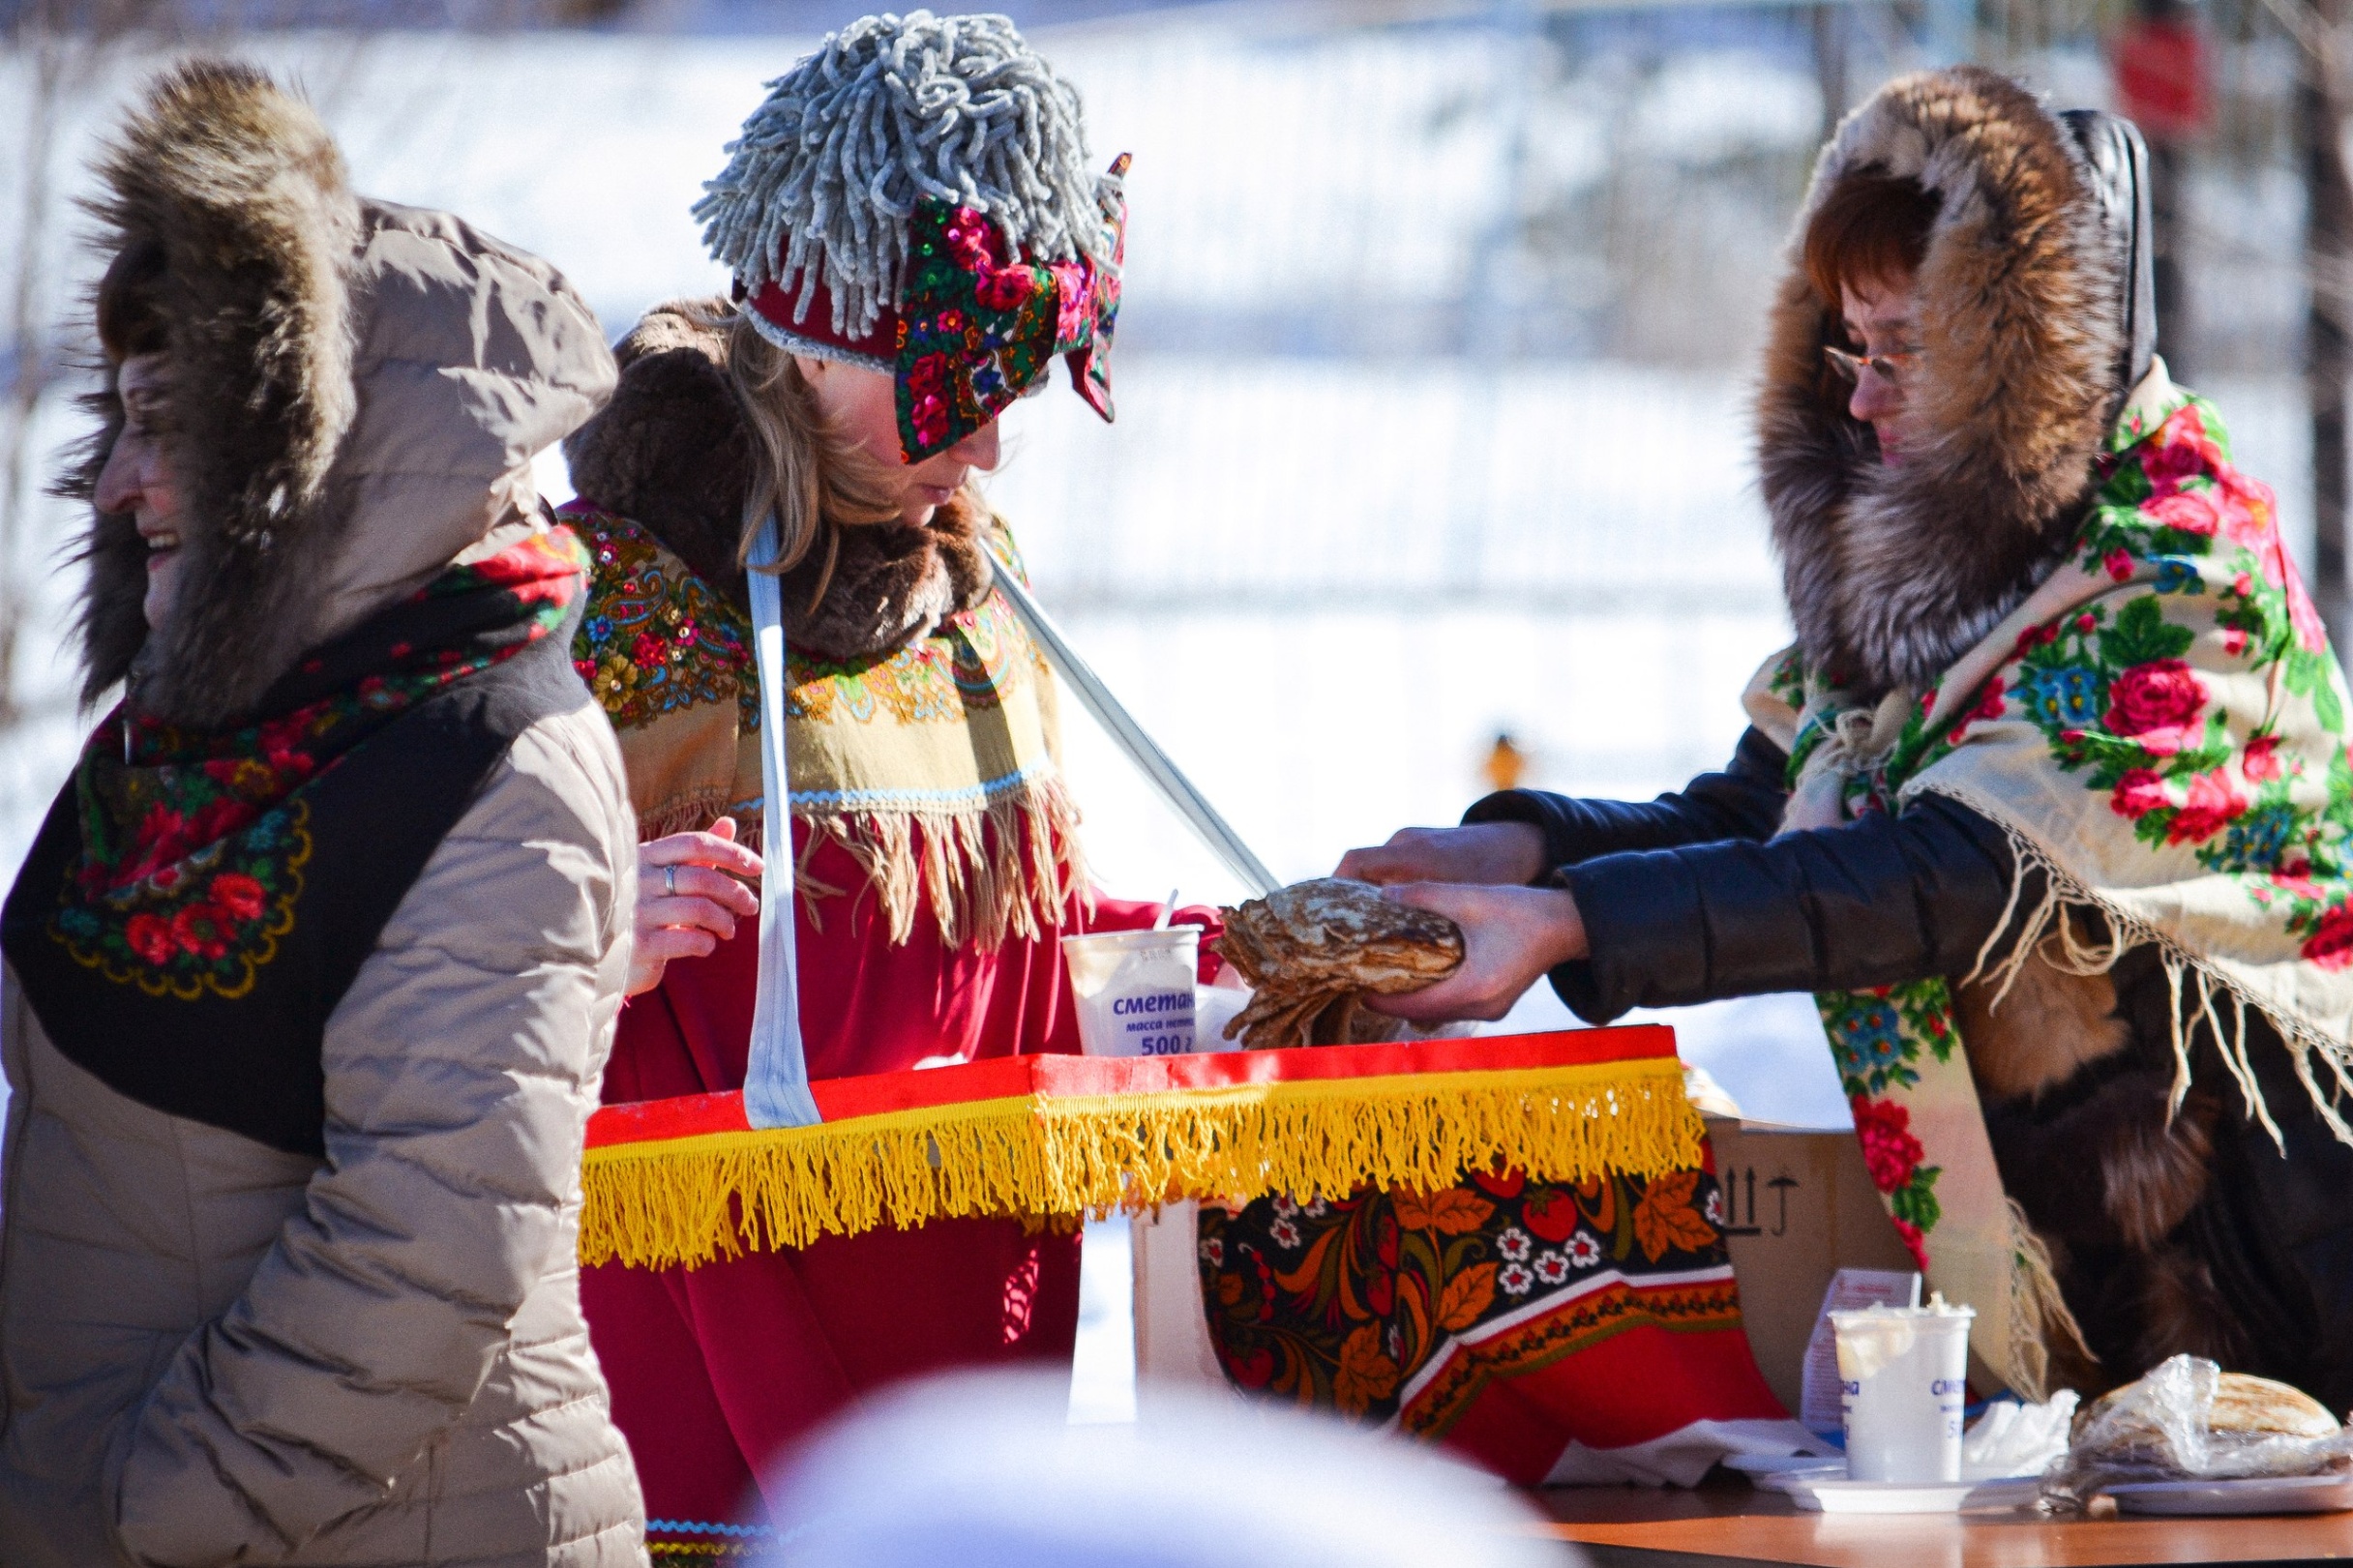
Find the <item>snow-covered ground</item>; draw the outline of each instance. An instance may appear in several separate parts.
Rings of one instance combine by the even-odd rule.
[[[1642,798],[1724,759],[1740,731],[1742,684],[1786,636],[1744,435],[1746,370],[1441,353],[1482,329],[1466,300],[1487,284],[1529,312],[1566,273],[1484,267],[1481,247],[1530,185],[1572,195],[1625,157],[1714,160],[1803,149],[1819,113],[1800,59],[1738,41],[1546,95],[1527,109],[1519,190],[1509,177],[1508,54],[1476,29],[1302,29],[1229,7],[1042,33],[1038,41],[1086,90],[1097,151],[1136,154],[1117,425],[1105,429],[1059,387],[1017,409],[995,496],[1017,526],[1042,597],[1111,683],[1282,876],[1311,875],[1402,824],[1450,821],[1482,789],[1477,765],[1498,729],[1519,737],[1545,786]],[[737,125],[805,44],[783,39],[424,35],[257,39],[245,51],[303,79],[343,140],[359,189],[453,211],[564,266],[615,332],[658,299],[723,288],[687,211]],[[12,872],[74,754],[68,578],[57,567],[73,519],[53,505],[6,569],[39,581],[43,630],[24,653],[19,688],[40,714],[0,743],[0,872]],[[1826,1125],[1843,1110],[1805,1000],[1764,998],[1677,1015],[1684,1048],[1758,1117]],[[1230,898],[1237,891],[1074,712],[1069,756],[1100,881],[1131,897]],[[2299,403],[2284,381],[2219,388],[2251,470],[2282,486],[2285,516],[2308,531]],[[69,105],[49,168],[63,198],[150,59],[119,61]],[[85,267],[59,222],[39,269],[61,316]],[[0,55],[0,126],[20,124],[26,63]],[[1566,1015],[1539,991],[1511,1022],[1554,1026]],[[0,158],[0,213],[21,210],[14,158]],[[42,425],[46,446],[73,432],[61,400]]]

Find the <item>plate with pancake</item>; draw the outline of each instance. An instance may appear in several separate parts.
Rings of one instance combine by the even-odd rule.
[[[2353,1510],[2353,1472],[2332,1472],[2319,1475],[2132,1483],[2112,1485],[2105,1490],[2122,1513],[2164,1516],[2226,1516],[2324,1513]]]

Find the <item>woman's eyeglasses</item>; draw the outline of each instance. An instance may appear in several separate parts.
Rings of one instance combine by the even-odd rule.
[[[1828,364],[1847,380],[1857,381],[1866,367],[1897,387],[1916,366],[1919,356],[1917,348],[1877,355],[1859,355],[1832,345],[1825,345],[1824,352]]]

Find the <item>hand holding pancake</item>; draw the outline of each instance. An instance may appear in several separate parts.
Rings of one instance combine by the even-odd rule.
[[[1251,1003],[1226,1026],[1225,1035],[1250,1049],[1374,1041],[1396,1032],[1358,1011],[1364,995],[1408,992],[1443,980],[1463,962],[1464,935],[1445,918],[1386,898],[1366,882],[1336,878],[1304,881],[1221,912],[1226,926],[1215,949],[1255,988]]]

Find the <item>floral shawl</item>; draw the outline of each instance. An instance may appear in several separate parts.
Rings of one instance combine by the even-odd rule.
[[[944,940],[993,950],[1008,936],[1032,938],[1062,924],[1085,889],[1074,807],[1059,769],[1057,694],[1041,656],[1002,594],[993,591],[980,606],[946,617],[930,635],[884,653],[841,663],[788,647],[790,814],[808,825],[798,887],[815,921],[826,897],[875,895],[897,945],[909,940],[918,909],[929,909]],[[639,524],[577,500],[561,511],[591,555],[589,599],[573,649],[576,666],[615,725],[642,842],[734,815],[745,840],[760,844],[764,827],[758,681],[749,618]],[[807,873],[807,859],[828,840],[848,850],[865,874],[864,888],[829,888]],[[1011,535],[998,522],[991,547],[1019,571]]]
[[[324,1154],[325,1080],[320,1053],[326,1023],[402,898],[518,734],[541,718],[578,705],[581,695],[562,659],[581,602],[585,554],[572,533],[542,531],[444,572],[311,652],[268,690],[249,725],[217,732],[179,728],[119,704],[95,729],[47,815],[0,915],[0,946],[57,1050],[129,1099],[296,1153]]]
[[[2189,1087],[2189,1030],[2209,1021],[2253,1117],[2274,1126],[2247,1059],[2246,1010],[2257,1009],[2278,1028],[2321,1116],[2352,1142],[2339,1104],[2353,1060],[2353,761],[2346,751],[2346,680],[2280,539],[2273,493],[2233,467],[2226,434],[2211,404],[2171,385],[2160,363],[2134,393],[2100,462],[2099,490],[2072,553],[2040,588],[1923,694],[1900,690],[1869,708],[1831,687],[1791,649],[1766,665],[1746,695],[1750,718],[1789,752],[1792,788],[1784,831],[1830,826],[1935,793],[1959,801],[2008,831],[2021,872],[2047,873],[2049,892],[2039,908],[2012,909],[1979,964],[2000,986],[2037,950],[2061,968],[2099,973],[2143,943],[2157,947],[2174,990],[2175,1106]],[[1975,1349],[2011,1388],[2040,1398],[2052,1335],[2079,1337],[2035,1239],[2002,1187],[1943,978],[1817,998],[1874,1181],[1933,1285],[1979,1311]],[[2064,910],[2099,910],[2114,939],[2088,949]]]

